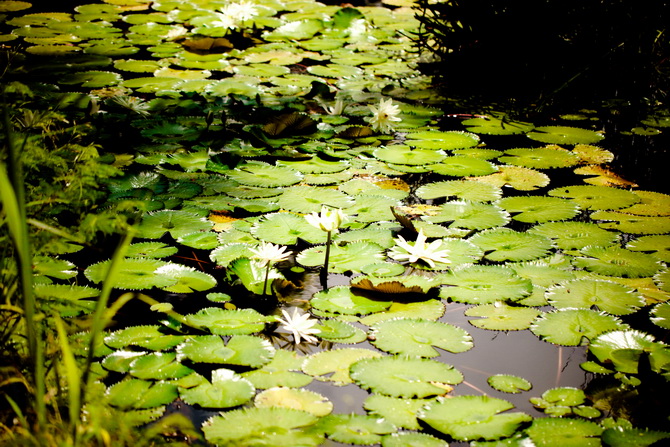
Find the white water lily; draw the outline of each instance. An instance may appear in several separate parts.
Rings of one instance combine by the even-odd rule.
[[[264,267],[268,265],[283,261],[289,258],[291,253],[286,251],[288,248],[270,243],[263,243],[257,248],[249,249],[254,253],[253,258],[260,261],[260,266]]]
[[[252,19],[258,15],[258,12],[255,5],[252,3],[247,1],[243,1],[238,3],[232,3],[228,5],[221,9],[222,13],[231,17],[234,21],[239,22],[244,22]]]
[[[377,107],[370,105],[368,106],[374,115],[369,122],[373,130],[382,132],[383,133],[388,133],[392,131],[395,122],[400,122],[401,118],[398,116],[400,113],[399,106],[393,105],[393,101],[389,98],[388,100],[381,99],[379,104]]]
[[[332,115],[341,115],[346,107],[343,99],[339,98],[335,102],[332,106],[327,105],[323,100],[316,99],[326,112],[327,114]]]
[[[305,216],[305,220],[313,226],[327,232],[337,232],[340,227],[347,219],[346,214],[340,209],[330,209],[323,205],[320,213],[314,212]]]
[[[295,344],[300,344],[302,339],[308,343],[315,343],[319,340],[311,334],[318,334],[322,331],[314,326],[318,324],[318,320],[310,318],[310,315],[306,313],[302,314],[299,314],[298,309],[294,307],[292,315],[287,312],[286,310],[282,309],[283,318],[278,318],[278,321],[282,324],[282,328],[289,331],[293,334]]]
[[[426,242],[427,238],[420,229],[416,241],[412,244],[407,241],[401,236],[395,240],[397,245],[390,250],[389,255],[392,259],[400,261],[418,262],[420,260],[428,264],[431,268],[435,268],[435,262],[444,263],[449,263],[448,257],[449,251],[444,249],[440,250],[442,240],[437,240],[430,243]]]

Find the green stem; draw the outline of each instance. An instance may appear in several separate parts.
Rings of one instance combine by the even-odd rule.
[[[323,289],[327,289],[328,268],[329,262],[331,243],[332,236],[332,232],[328,230],[327,235],[326,249],[325,256],[324,265],[320,275],[320,279]]]
[[[264,296],[266,293],[267,285],[269,276],[270,266],[271,266],[269,261],[267,264],[264,282],[262,294]]]

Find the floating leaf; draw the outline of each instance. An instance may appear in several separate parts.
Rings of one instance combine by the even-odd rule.
[[[484,183],[465,180],[452,180],[425,184],[419,187],[416,191],[416,196],[422,199],[428,200],[445,197],[448,198],[457,198],[465,201],[480,202],[490,202],[499,199],[503,192],[496,186]]]
[[[607,210],[623,208],[635,204],[641,200],[635,193],[626,190],[608,187],[591,185],[577,185],[572,186],[557,188],[548,191],[548,195],[556,197],[561,197],[570,199],[575,201],[581,208],[595,210]]]
[[[529,328],[531,324],[542,312],[536,309],[527,307],[513,307],[503,303],[497,302],[493,304],[484,304],[469,308],[465,312],[465,316],[476,317],[484,317],[480,319],[472,319],[468,322],[476,327],[483,329],[503,331],[518,330],[524,330]]]
[[[377,348],[390,353],[410,356],[429,357],[435,357],[441,354],[435,348],[436,347],[454,353],[465,352],[473,347],[472,337],[464,330],[455,326],[446,323],[417,319],[402,319],[385,320],[372,327],[372,342]]]
[[[666,216],[670,215],[670,195],[657,192],[636,190],[635,193],[642,201],[620,211],[629,214],[648,216]]]
[[[241,365],[253,367],[260,367],[268,363],[272,358],[275,351],[267,340],[255,336],[245,335],[237,335],[230,338],[226,344],[219,335],[204,335],[194,337],[187,340],[176,349],[180,358],[185,358],[198,363],[221,363],[229,365]]]
[[[502,166],[498,168],[498,172],[485,176],[473,177],[471,180],[479,181],[499,187],[508,186],[517,190],[528,191],[537,189],[546,186],[550,183],[549,177],[545,174],[529,168],[509,166]]]
[[[462,155],[456,155],[445,158],[439,162],[426,166],[429,170],[438,174],[455,177],[472,176],[486,176],[499,170],[493,163],[486,160]]]
[[[484,257],[492,261],[524,261],[531,260],[546,256],[553,246],[552,242],[550,239],[543,236],[530,233],[522,233],[506,228],[496,228],[483,231],[471,237],[469,241],[485,251]]]
[[[272,214],[267,214],[253,226],[251,230],[253,235],[259,239],[281,245],[295,245],[301,239],[311,243],[325,243],[327,237],[326,233],[308,223],[304,217],[288,213],[276,213]]]
[[[170,403],[177,398],[177,386],[171,383],[165,382],[155,382],[132,378],[126,379],[113,385],[107,389],[107,401],[113,406],[124,410],[135,409],[143,409],[156,407]]]
[[[343,273],[348,271],[359,272],[363,268],[373,262],[383,260],[383,249],[376,244],[369,242],[354,242],[349,244],[340,246],[332,246],[329,259],[329,271],[336,273]],[[324,265],[326,246],[317,246],[301,251],[295,259],[301,265],[312,267]]]
[[[449,150],[473,147],[479,144],[480,137],[474,134],[460,131],[437,131],[430,130],[426,131],[411,132],[406,135],[406,139],[404,143],[409,146],[415,146],[420,148],[433,149]]]
[[[256,395],[254,401],[254,405],[259,408],[277,407],[288,408],[305,411],[319,417],[323,417],[331,413],[334,405],[324,396],[316,392],[304,389],[294,389],[283,387],[274,387],[266,390]]]
[[[345,286],[338,286],[318,292],[314,295],[310,303],[314,309],[329,312],[333,312],[348,315],[362,315],[385,310],[392,304],[388,301],[378,301],[354,294],[350,288]]]
[[[440,297],[446,299],[473,304],[482,304],[505,300],[517,300],[531,293],[532,287],[530,280],[519,277],[512,269],[500,266],[474,266],[449,272],[440,277],[440,282],[448,286],[440,288]]]
[[[361,343],[367,339],[367,334],[359,328],[345,322],[333,319],[323,319],[319,327],[320,331],[318,335],[319,338],[325,340],[330,341],[334,343],[349,344]]]
[[[539,196],[517,196],[513,197],[507,197],[497,201],[496,205],[501,207],[511,214],[512,219],[522,222],[531,223],[538,223],[552,221],[566,220],[575,217],[579,211],[579,206],[569,200],[555,197]]]
[[[601,446],[600,435],[603,431],[602,427],[596,423],[580,419],[565,418],[536,418],[527,430],[527,432],[534,444],[538,447],[551,447],[559,445],[566,447],[597,447]]]
[[[421,432],[396,432],[382,437],[381,447],[401,447],[410,446],[433,447],[448,447],[448,443],[429,434]]]
[[[414,396],[421,398],[445,394],[451,390],[451,386],[460,383],[463,379],[462,374],[451,365],[433,360],[420,358],[385,357],[381,357],[361,360],[353,364],[350,369],[351,378],[360,386],[373,392],[395,397],[409,398]]]
[[[253,397],[255,390],[252,384],[233,371],[225,368],[213,370],[211,376],[211,383],[203,378],[198,385],[188,388],[180,388],[180,396],[186,403],[206,408],[225,408],[234,407],[246,403]]]
[[[320,445],[323,440],[321,435],[306,430],[318,420],[317,416],[304,411],[286,408],[271,407],[267,408],[242,408],[222,413],[207,420],[202,427],[203,431],[208,442],[219,445],[248,445],[255,439],[254,445],[264,444],[275,447],[287,447],[302,446],[307,447]]]
[[[191,369],[183,365],[177,361],[175,353],[162,353],[160,352],[147,354],[135,359],[130,363],[128,372],[133,376],[142,379],[164,380],[175,379],[185,376],[193,372]]]
[[[57,310],[61,316],[75,316],[84,313],[90,313],[96,308],[96,301],[87,299],[100,296],[100,290],[93,288],[84,286],[61,284],[34,284],[34,294],[40,301],[40,306],[48,306],[50,309]]]
[[[177,335],[170,335],[162,332],[160,326],[154,325],[143,325],[141,326],[131,326],[114,332],[106,336],[104,339],[105,344],[113,348],[118,349],[124,348],[130,346],[137,346],[151,350],[160,350],[169,349],[184,341],[185,336]]]
[[[77,273],[76,272],[75,266],[72,262],[47,256],[35,256],[32,261],[34,273],[40,276],[44,275],[52,278],[61,279],[67,279],[75,277]]]
[[[273,166],[265,163],[257,162],[249,162],[226,173],[228,177],[244,185],[270,188],[274,187],[287,186],[297,183],[302,179],[303,175],[298,170],[283,166]]]
[[[584,308],[589,309],[595,306],[598,310],[602,310],[614,315],[625,315],[633,313],[645,304],[644,298],[633,289],[617,283],[607,281],[583,279],[578,279],[563,283],[559,286],[553,287],[548,290],[546,296],[550,304],[558,309],[569,308]]]
[[[308,186],[295,186],[288,189],[279,197],[278,202],[281,208],[290,211],[302,213],[306,213],[319,212],[323,205],[336,208],[346,208],[354,204],[354,200],[352,198],[340,191],[328,188],[320,188]]]
[[[614,368],[618,371],[631,374],[638,374],[638,363],[643,352],[652,350],[656,342],[652,336],[643,332],[629,329],[630,330],[614,330],[601,334],[593,339],[589,346],[589,350],[601,363],[611,363]]]
[[[439,285],[430,278],[416,275],[412,275],[389,278],[380,278],[362,275],[353,279],[350,287],[382,293],[391,294],[417,293],[422,294],[427,293],[430,289]]]
[[[161,242],[144,242],[140,243],[136,243],[129,245],[125,256],[132,257],[164,258],[174,255],[178,252],[178,248],[171,246]]]
[[[670,263],[670,235],[654,235],[652,236],[642,236],[628,243],[625,248],[632,251],[637,251],[649,253],[656,258],[667,263]]]
[[[351,414],[347,415],[339,414],[333,414],[321,419],[316,425],[315,429],[325,433],[328,438],[338,442],[361,445],[372,445],[379,444],[383,435],[395,432],[396,429],[394,425],[384,419],[366,415]]]
[[[501,208],[495,205],[475,202],[461,201],[453,201],[441,205],[437,213],[431,216],[422,217],[424,220],[434,223],[448,223],[448,227],[464,228],[468,229],[477,230],[492,228],[505,225],[509,222],[509,214]]]
[[[420,318],[426,320],[437,321],[444,313],[445,307],[441,300],[435,299],[431,299],[426,301],[412,302],[407,303],[395,302],[385,311],[372,314],[362,318],[359,321],[364,324],[370,326],[381,322],[398,318]]]
[[[497,157],[500,162],[512,165],[536,169],[564,168],[576,165],[579,161],[579,157],[570,151],[557,147],[547,147],[545,148],[523,148],[509,149],[505,151],[503,156]]]
[[[364,223],[377,222],[384,220],[394,220],[390,207],[398,205],[398,199],[385,196],[381,194],[375,195],[360,194],[355,197],[355,204],[345,210],[347,214],[354,217],[355,221]]]
[[[636,428],[609,427],[602,434],[602,439],[608,446],[615,447],[626,447],[634,445],[637,447],[643,447],[657,445],[659,441],[670,438],[670,433]]]
[[[591,219],[602,221],[597,224],[604,229],[614,229],[623,232],[635,234],[660,234],[670,232],[670,216],[643,216],[627,214],[623,212],[607,211],[597,211],[591,214]]]
[[[271,361],[258,369],[242,373],[241,375],[252,383],[257,389],[267,389],[275,387],[289,387],[296,388],[306,386],[312,381],[312,377],[301,372],[301,367],[305,358],[299,356],[296,352],[278,349]]]
[[[112,86],[117,84],[123,80],[119,74],[111,72],[97,71],[84,71],[86,72],[81,72],[70,74],[60,79],[60,82],[64,84],[78,84],[83,87],[96,88]]]
[[[167,262],[154,259],[131,258],[123,260],[119,269],[114,277],[114,287],[133,290],[149,289],[153,287],[168,287],[175,284],[178,281],[174,278],[157,272],[158,268],[168,264]],[[111,265],[111,261],[107,260],[90,266],[84,271],[85,276],[92,282],[97,283],[104,281]]]
[[[349,371],[350,366],[362,359],[379,357],[383,354],[373,350],[360,348],[350,348],[346,349],[335,349],[327,351],[321,351],[311,355],[306,358],[302,366],[302,371],[320,381],[332,382],[334,386],[341,386],[352,383]]]
[[[581,250],[582,256],[574,258],[573,262],[575,266],[596,273],[608,276],[621,276],[629,278],[634,278],[652,276],[661,268],[659,261],[652,256],[643,253],[635,252],[616,246],[602,247],[588,246]]]
[[[605,332],[615,330],[621,327],[621,323],[616,317],[600,312],[584,309],[565,309],[557,311],[546,313],[539,317],[530,328],[532,332],[543,340],[552,343],[565,346],[577,346],[581,344],[585,344],[585,339],[592,341],[598,335]]]
[[[363,406],[370,414],[381,417],[385,419],[397,427],[413,430],[420,430],[420,426],[416,416],[417,412],[431,400],[421,399],[406,399],[387,396],[376,394],[372,394],[365,399]]]
[[[185,235],[199,231],[209,231],[212,227],[212,222],[193,213],[187,211],[175,210],[162,210],[144,216],[138,228],[138,237],[150,239],[160,239],[165,233],[169,233],[175,239]]]
[[[177,283],[163,288],[163,290],[176,293],[191,293],[195,291],[202,291],[207,290],[216,286],[217,282],[213,276],[203,272],[199,271],[192,267],[169,263],[160,267],[155,270],[156,274],[168,276],[175,279]]]
[[[510,403],[501,399],[484,396],[455,396],[449,399],[445,399],[428,404],[424,409],[420,411],[418,417],[436,430],[448,435],[457,440],[465,441],[479,439],[492,440],[511,436],[522,423],[531,421],[533,417],[521,412],[503,413],[515,407]]]
[[[425,165],[442,161],[446,156],[445,152],[426,149],[413,149],[406,145],[392,145],[378,148],[373,151],[373,156],[378,159],[390,163],[405,165]]]
[[[545,223],[535,226],[528,230],[531,234],[538,234],[553,239],[557,247],[563,250],[571,250],[580,249],[586,246],[608,246],[615,242],[618,238],[618,234],[613,232],[602,229],[596,224],[589,222],[551,222]]]
[[[186,316],[187,321],[191,324],[200,327],[206,328],[212,333],[218,335],[231,335],[250,334],[262,331],[265,327],[265,323],[274,321],[273,317],[267,317],[252,309],[241,309],[231,310],[212,307],[202,309],[195,314],[191,314]]]
[[[467,119],[462,121],[461,124],[465,126],[468,131],[480,134],[491,135],[510,135],[523,134],[533,129],[534,125],[530,123],[512,120],[505,116],[486,116]]]
[[[530,382],[522,377],[506,374],[498,374],[491,376],[487,379],[487,383],[493,388],[498,391],[509,393],[519,393],[530,390],[532,386]]]
[[[650,313],[650,320],[656,325],[662,328],[666,329],[670,329],[670,302],[665,302],[655,305]]]
[[[530,139],[550,144],[564,144],[568,145],[583,144],[594,144],[605,138],[602,134],[591,130],[573,127],[561,126],[543,126],[537,128],[526,134]]]

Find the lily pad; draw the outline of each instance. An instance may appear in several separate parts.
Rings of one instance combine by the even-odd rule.
[[[604,139],[604,135],[598,132],[586,129],[564,126],[541,126],[534,129],[526,134],[530,139],[550,144],[564,144],[568,145],[585,144],[594,144]]]
[[[581,208],[593,210],[607,210],[624,208],[639,202],[640,198],[634,193],[630,191],[616,188],[592,185],[577,185],[572,186],[557,188],[548,191],[548,195],[556,197],[568,198],[575,201]]]
[[[553,239],[557,247],[563,250],[573,250],[580,249],[587,246],[608,246],[615,242],[619,236],[616,232],[608,231],[591,222],[582,222],[573,221],[569,222],[549,222],[537,225],[528,230],[531,234],[538,234]]]
[[[478,265],[446,273],[440,277],[440,282],[448,287],[440,288],[440,298],[471,304],[480,304],[493,303],[504,300],[518,300],[530,294],[532,290],[532,284],[530,280],[520,277],[511,269],[501,266],[484,266]]]
[[[205,272],[199,271],[194,268],[172,263],[169,263],[156,269],[155,273],[176,279],[176,284],[161,288],[164,290],[176,293],[191,293],[195,291],[202,291],[210,289],[217,285],[216,279],[211,275]]]
[[[533,129],[534,125],[530,123],[518,121],[515,121],[505,116],[484,116],[467,119],[462,121],[461,124],[465,126],[467,130],[478,134],[493,135],[512,135],[523,134]]]
[[[115,331],[105,337],[104,341],[106,345],[116,349],[120,349],[130,346],[135,346],[145,348],[151,350],[163,350],[173,348],[184,341],[185,336],[177,335],[172,335],[164,333],[158,325],[142,325],[140,326],[130,326],[126,328]]]
[[[349,215],[352,216],[355,221],[364,223],[377,222],[384,220],[393,220],[394,218],[390,208],[398,205],[398,199],[386,196],[380,193],[379,195],[367,194],[362,194],[355,196],[355,204],[344,211]]]
[[[595,423],[581,419],[563,418],[536,418],[527,430],[527,432],[534,444],[538,447],[552,447],[558,445],[568,447],[598,447],[602,445],[599,437],[603,430],[601,426]]]
[[[418,415],[419,419],[425,422],[435,429],[457,440],[464,441],[480,439],[493,440],[510,436],[514,433],[521,424],[532,420],[531,416],[521,412],[504,413],[514,407],[511,403],[501,399],[484,396],[455,396],[449,399],[445,399],[428,404]]]
[[[501,208],[495,205],[483,203],[464,201],[452,201],[441,205],[436,214],[423,217],[424,220],[433,223],[448,223],[448,228],[464,228],[474,230],[482,230],[506,225],[510,219],[509,214]]]
[[[137,236],[149,239],[160,239],[164,234],[168,233],[175,239],[185,235],[199,231],[208,231],[212,228],[213,223],[202,217],[187,211],[175,210],[162,210],[144,216],[138,228]]]
[[[654,257],[666,263],[670,263],[670,235],[654,235],[650,236],[642,236],[628,243],[626,246],[627,250],[645,252],[650,254]]]
[[[623,212],[609,211],[597,211],[591,214],[592,219],[600,221],[598,224],[601,228],[617,230],[623,232],[635,234],[660,234],[670,232],[670,216],[647,216],[631,215]]]
[[[502,156],[497,158],[500,162],[512,165],[536,169],[564,168],[576,165],[580,161],[579,157],[572,152],[558,147],[548,147],[544,148],[519,148],[506,150]]]
[[[330,382],[336,386],[342,386],[353,383],[349,373],[350,366],[362,359],[381,357],[381,353],[369,349],[357,348],[350,348],[346,349],[335,349],[327,351],[321,351],[311,355],[306,358],[302,366],[302,371],[320,381]]]
[[[436,321],[445,313],[445,306],[439,299],[431,299],[426,301],[412,302],[405,303],[399,302],[395,302],[385,311],[372,314],[364,317],[359,320],[362,323],[369,326],[377,324],[381,322],[398,318],[419,318],[425,320]]]
[[[588,279],[578,279],[563,283],[559,286],[553,287],[547,291],[546,296],[550,304],[558,309],[571,308],[584,308],[589,309],[594,307],[614,315],[625,315],[633,313],[645,304],[645,300],[642,295],[631,288],[614,282]]]
[[[406,145],[393,145],[376,149],[373,153],[374,157],[385,162],[404,165],[425,165],[442,161],[446,156],[445,152],[426,149],[413,149]]]
[[[121,289],[139,290],[144,289],[149,289],[153,287],[167,287],[176,284],[177,280],[173,277],[163,274],[157,272],[158,269],[168,264],[167,262],[155,259],[127,258],[123,260],[119,269],[114,277],[114,286]],[[85,276],[91,281],[95,283],[99,283],[105,280],[111,264],[110,259],[90,266],[84,272]]]
[[[430,289],[439,285],[438,283],[432,280],[432,278],[416,275],[411,275],[389,278],[362,275],[355,278],[351,281],[351,287],[376,292],[387,294],[395,294],[416,293],[423,294],[427,293]]]
[[[100,290],[91,287],[63,284],[34,284],[34,294],[40,301],[40,306],[45,306],[58,311],[61,316],[75,316],[84,313],[90,313],[96,308],[96,301],[88,299],[100,296]]]
[[[327,234],[307,222],[304,217],[289,213],[276,213],[272,214],[267,214],[252,227],[251,231],[254,236],[265,241],[281,245],[295,245],[301,239],[311,243],[325,243],[327,238]]]
[[[474,346],[471,336],[464,330],[450,324],[427,320],[402,318],[384,321],[379,323],[372,327],[372,344],[384,351],[394,354],[423,357],[435,357],[441,354],[435,348],[439,348],[453,353],[466,352]]]
[[[448,447],[448,443],[429,434],[421,432],[398,432],[382,437],[381,447],[402,447],[409,446],[432,447]]]
[[[334,343],[349,344],[361,343],[367,339],[367,334],[359,328],[345,322],[333,319],[322,319],[319,327],[320,331],[318,335],[319,339],[330,341]]]
[[[261,314],[253,309],[239,309],[231,310],[212,307],[202,309],[194,314],[187,315],[186,320],[193,326],[207,328],[212,334],[221,335],[231,335],[252,334],[263,330],[266,322],[273,322],[274,318],[265,316]]]
[[[271,361],[258,369],[242,373],[241,376],[248,380],[258,389],[267,389],[275,387],[284,387],[299,388],[307,385],[312,381],[312,377],[306,374],[302,373],[301,368],[305,357],[300,356],[294,351],[290,351],[278,349]]]
[[[176,353],[170,352],[164,353],[160,352],[147,354],[135,359],[130,363],[128,372],[133,376],[142,379],[164,380],[177,379],[193,372],[191,369],[181,364],[176,358]]]
[[[317,416],[304,411],[286,408],[269,407],[267,408],[243,408],[225,412],[211,418],[204,423],[202,429],[208,442],[219,445],[270,445],[274,447],[293,447],[298,445],[307,447],[320,445],[323,440],[323,436],[307,430],[318,420]]]
[[[244,185],[269,188],[293,185],[301,181],[303,176],[299,171],[285,166],[273,166],[269,164],[260,162],[249,162],[226,173],[228,177]]]
[[[666,302],[658,304],[651,310],[650,315],[650,320],[656,325],[662,328],[666,329],[670,329],[670,303]]]
[[[470,308],[465,311],[465,316],[476,317],[484,317],[479,319],[470,319],[469,323],[476,327],[483,329],[503,331],[518,330],[524,330],[529,328],[531,324],[542,312],[536,309],[527,307],[514,307],[500,302],[496,302],[492,304],[483,304]]]
[[[522,233],[506,228],[495,228],[483,231],[469,238],[469,241],[485,251],[484,257],[489,260],[494,261],[527,261],[537,259],[546,256],[553,247],[552,240],[543,236],[530,233]]]
[[[550,182],[549,176],[541,172],[529,168],[512,166],[502,166],[498,168],[498,172],[485,176],[473,177],[472,180],[483,182],[499,187],[509,186],[517,190],[526,191],[530,191],[547,186]]]
[[[433,360],[420,358],[406,358],[386,356],[361,360],[353,364],[350,369],[351,378],[360,386],[373,392],[393,397],[409,398],[413,397],[422,398],[433,396],[444,395],[452,389],[451,385],[459,384],[463,379],[462,374],[451,365]]]
[[[601,247],[588,246],[581,250],[582,256],[574,258],[573,262],[576,267],[592,272],[608,276],[621,276],[629,278],[635,278],[652,276],[661,269],[661,265],[657,259],[650,255],[644,253],[634,252],[617,246]]]
[[[396,430],[395,426],[391,423],[382,418],[378,418],[368,415],[348,414],[350,415],[338,414],[333,414],[321,419],[316,425],[315,429],[324,432],[328,438],[338,442],[359,445],[372,445],[379,444],[383,435],[395,432]]]
[[[634,374],[638,374],[638,366],[642,353],[646,351],[652,351],[656,344],[654,338],[650,335],[640,331],[630,329],[626,330],[619,329],[603,333],[593,339],[589,347],[589,351],[601,362],[610,364],[618,371],[625,373]]]
[[[326,290],[318,292],[314,295],[310,303],[312,307],[318,310],[337,313],[348,315],[364,315],[385,310],[390,307],[391,301],[378,301],[354,294],[349,286],[337,286]]]
[[[509,393],[519,393],[530,390],[532,386],[530,382],[522,377],[506,374],[496,374],[488,378],[487,382],[490,386],[498,391]]]
[[[411,132],[406,135],[406,139],[404,143],[409,146],[415,146],[419,148],[431,149],[450,150],[473,147],[479,144],[479,136],[471,133],[459,131],[442,131],[426,130],[428,131]]]
[[[447,157],[440,161],[427,166],[429,170],[438,174],[455,177],[474,176],[486,176],[499,170],[492,162],[478,158],[460,155]]]
[[[376,261],[380,261],[384,259],[382,248],[376,244],[369,242],[355,242],[345,245],[331,246],[329,261],[329,271],[336,273],[343,273],[348,271],[359,272],[366,266]],[[322,266],[325,261],[326,246],[317,246],[301,251],[295,259],[300,265],[311,267]]]
[[[177,387],[174,383],[146,381],[134,378],[126,379],[111,386],[107,390],[106,399],[113,406],[124,410],[153,408],[170,403],[177,398]]]
[[[499,199],[503,192],[496,186],[484,183],[465,180],[452,180],[425,184],[419,187],[416,191],[416,196],[422,199],[428,200],[445,197],[448,198],[457,198],[465,201],[482,202],[490,202]]]
[[[308,186],[294,186],[288,189],[279,197],[278,202],[279,206],[285,210],[302,213],[306,213],[319,212],[323,205],[341,209],[346,208],[354,204],[354,199],[342,192],[334,189]]]
[[[258,408],[266,408],[273,407],[288,408],[305,411],[319,417],[323,417],[331,413],[333,409],[333,404],[327,398],[320,394],[306,389],[294,389],[283,387],[274,387],[266,390],[256,395],[254,399],[254,405]]]
[[[605,332],[616,330],[622,327],[622,323],[615,317],[607,314],[586,309],[566,309],[557,311],[546,313],[539,317],[531,326],[531,331],[545,341],[556,344],[566,346],[577,346],[593,340],[596,336]]]
[[[579,206],[570,200],[555,197],[539,196],[516,196],[514,197],[507,197],[497,201],[495,205],[499,206],[509,212],[513,219],[521,222],[532,223],[541,223],[551,221],[557,221],[570,219],[576,216],[579,211]]]

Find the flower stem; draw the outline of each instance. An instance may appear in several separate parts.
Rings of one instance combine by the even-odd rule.
[[[269,276],[270,267],[270,263],[268,261],[266,269],[264,282],[262,294],[263,296],[266,294],[266,290]]]
[[[323,289],[327,289],[328,268],[331,244],[332,232],[328,230],[327,234],[327,238],[325,256],[324,265],[320,275],[320,279]]]

